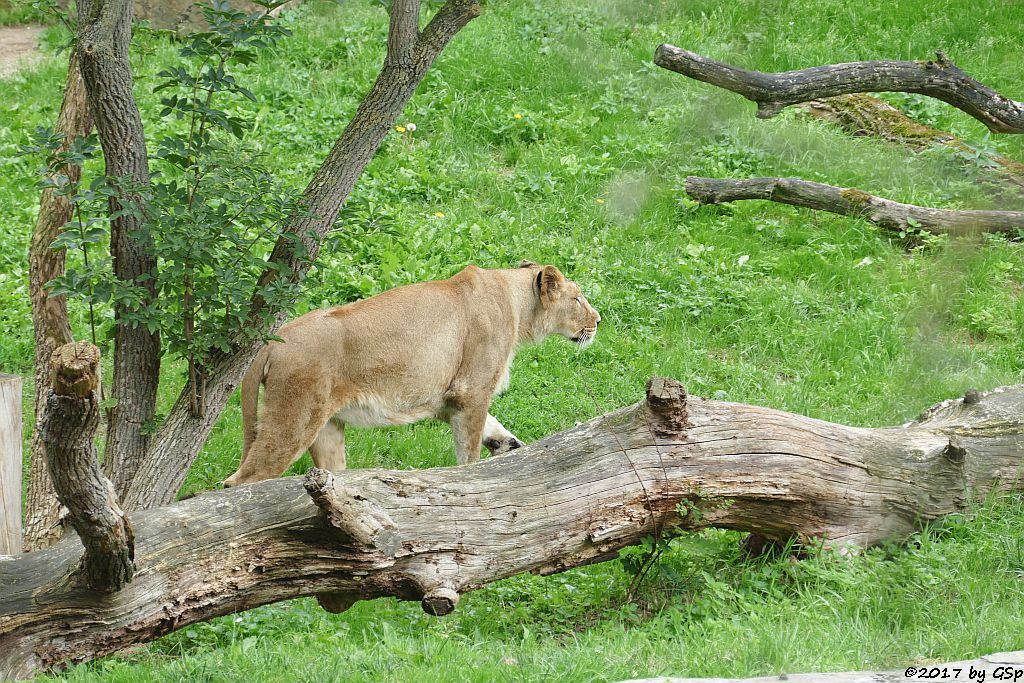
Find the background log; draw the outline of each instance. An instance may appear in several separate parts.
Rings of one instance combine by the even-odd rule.
[[[980,156],[981,165],[990,170],[1001,179],[1018,188],[1024,188],[1024,164],[989,150],[975,148],[953,134],[913,120],[897,108],[874,96],[863,94],[852,94],[823,99],[815,99],[801,105],[801,110],[814,118],[837,125],[850,134],[856,136],[872,137],[920,151],[939,145],[952,150],[953,154],[962,156],[967,164],[969,158]]]
[[[711,526],[759,533],[769,540],[863,546],[904,538],[938,516],[957,511],[994,492],[1024,489],[1024,384],[944,402],[904,427],[875,429],[849,427],[766,408],[689,397],[677,382],[661,379],[650,383],[647,399],[512,452],[471,466],[413,471],[351,470],[328,477],[311,471],[305,484],[322,494],[317,506],[299,478],[285,478],[204,494],[161,508],[134,513],[137,573],[134,580],[114,595],[104,595],[65,580],[82,550],[72,535],[50,548],[0,564],[0,676],[24,676],[68,662],[81,662],[144,642],[197,621],[299,596],[334,593],[338,610],[357,600],[388,596],[421,601],[425,609],[439,613],[455,608],[459,594],[524,571],[547,574],[618,557],[618,551],[655,532]],[[330,520],[333,500],[343,500],[357,490],[383,528],[383,515],[393,525],[398,544],[393,554],[341,532]],[[68,614],[89,614],[68,631]]]
[[[22,552],[21,488],[22,478],[22,379],[15,375],[0,374],[0,556],[16,556]]]
[[[724,179],[690,176],[686,179],[685,190],[690,197],[703,204],[716,204],[742,200],[765,200],[866,219],[884,228],[899,231],[920,229],[935,234],[966,236],[987,232],[1002,233],[1014,233],[1024,229],[1024,211],[957,210],[937,209],[901,203],[869,194],[855,188],[842,188],[800,179],[771,177],[744,179]]]
[[[59,500],[69,511],[69,520],[85,547],[81,563],[81,576],[88,587],[96,591],[113,592],[120,590],[132,578],[134,545],[131,527],[119,507],[112,483],[101,472],[94,439],[99,420],[100,353],[96,347],[85,342],[62,345],[54,352],[52,363],[53,389],[49,392],[40,426],[48,465]]]
[[[787,106],[812,100],[846,94],[872,92],[907,92],[927,95],[943,101],[963,111],[986,125],[993,133],[1024,133],[1024,103],[1009,99],[972,78],[948,60],[944,52],[938,51],[934,60],[906,61],[879,60],[837,64],[777,73],[768,73],[738,68],[668,44],[657,47],[654,60],[659,66],[739,94],[758,105],[758,118],[772,118]]]

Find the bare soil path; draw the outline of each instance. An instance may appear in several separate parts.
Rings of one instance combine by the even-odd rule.
[[[41,58],[38,46],[39,37],[43,30],[41,26],[11,26],[7,27],[0,27],[0,79],[12,74],[22,67],[30,64]]]

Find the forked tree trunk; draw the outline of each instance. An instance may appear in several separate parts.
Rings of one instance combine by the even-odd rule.
[[[38,424],[52,380],[49,361],[55,349],[72,341],[66,301],[63,295],[49,296],[45,284],[65,273],[65,250],[53,251],[50,247],[63,225],[71,219],[72,207],[67,197],[56,195],[50,187],[42,191],[39,212],[29,248],[29,287],[35,339],[35,409],[36,423],[30,447],[30,470],[24,529],[24,550],[30,551],[45,547],[60,537],[62,530],[59,520],[59,508],[47,466]],[[71,52],[64,94],[55,130],[64,136],[65,149],[78,136],[87,136],[93,130],[76,52]],[[79,181],[81,168],[72,164],[64,171],[71,181]],[[79,7],[88,6],[80,0]]]
[[[481,13],[477,0],[447,0],[421,32],[419,28],[420,0],[395,0],[392,5],[386,58],[377,79],[303,194],[304,213],[295,217],[269,257],[272,264],[259,280],[265,286],[282,277],[294,283],[300,280],[318,254],[323,239],[334,224],[344,202],[360,176],[440,52],[466,24]],[[162,506],[174,499],[188,471],[216,421],[260,346],[248,341],[234,344],[230,353],[216,355],[207,365],[204,389],[206,410],[197,417],[190,409],[191,385],[186,386],[161,426],[142,465],[120,495],[127,511]],[[284,321],[280,311],[269,310],[263,300],[256,296],[252,303],[252,323],[260,326],[265,318],[275,321],[274,328]]]
[[[460,594],[523,571],[547,574],[616,557],[619,550],[655,532],[715,527],[754,532],[773,540],[858,547],[905,538],[924,523],[963,509],[993,492],[1024,489],[1024,384],[938,404],[904,427],[871,429],[844,426],[767,408],[688,397],[679,383],[655,378],[645,400],[513,452],[469,466],[418,471],[355,470],[332,474],[315,469],[303,479],[289,478],[208,493],[165,507],[129,515],[135,532],[135,579],[113,595],[98,594],[68,575],[82,556],[82,545],[73,535],[51,548],[0,564],[0,676],[24,676],[68,662],[81,662],[140,643],[201,620],[299,596],[330,593],[329,607],[338,611],[358,600],[389,596],[421,601],[426,611],[440,615],[455,609]],[[67,628],[68,614],[90,615]]]

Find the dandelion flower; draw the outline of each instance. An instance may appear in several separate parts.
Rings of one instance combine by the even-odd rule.
[[[523,118],[521,114],[517,113],[514,113],[513,118],[517,120],[521,119]]]
[[[401,126],[396,126],[395,129],[398,133],[405,133],[407,129],[405,127]]]
[[[444,212],[438,211],[434,213],[434,216],[442,220],[445,216]]]
[[[416,130],[416,126],[414,123],[410,122],[406,124],[405,125],[405,129],[410,133],[415,131]]]

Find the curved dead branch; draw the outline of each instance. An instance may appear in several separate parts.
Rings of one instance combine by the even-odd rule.
[[[1009,99],[974,79],[951,62],[942,51],[937,52],[934,60],[908,61],[881,60],[845,63],[777,73],[769,73],[743,69],[664,43],[657,48],[654,60],[657,65],[684,75],[737,93],[758,104],[757,117],[770,119],[787,106],[812,100],[846,94],[870,92],[910,92],[934,97],[963,111],[981,122],[994,133],[1024,133],[1024,103]]]
[[[744,179],[724,179],[690,176],[686,179],[685,190],[690,197],[703,204],[717,204],[742,200],[765,200],[866,219],[886,229],[901,231],[908,230],[922,230],[935,234],[947,234],[953,236],[969,236],[987,232],[1012,234],[1024,229],[1024,212],[1014,211],[936,209],[897,202],[869,194],[854,188],[843,188],[800,179],[771,177]]]

